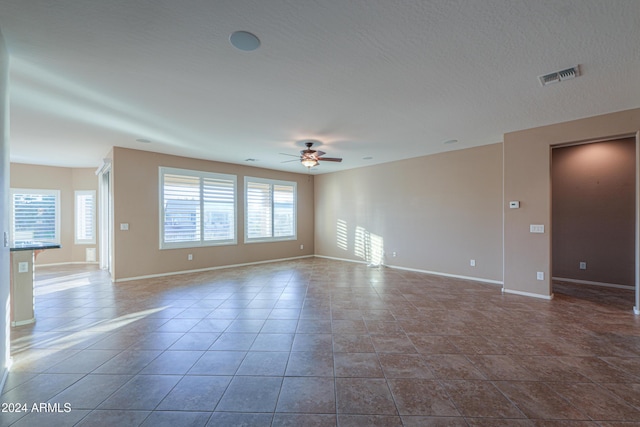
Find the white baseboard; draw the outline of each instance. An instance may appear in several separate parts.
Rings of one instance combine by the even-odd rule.
[[[530,297],[548,300],[552,300],[554,296],[553,294],[549,295],[538,294],[508,289],[507,289],[503,287],[502,292],[512,294]]]
[[[571,279],[567,278],[554,277],[551,279],[555,280],[577,284],[581,284],[597,286],[614,288],[623,289],[634,290],[635,288],[634,286],[615,284],[603,282],[590,281],[584,280]]]
[[[363,260],[357,260],[349,259],[334,257],[327,256],[315,254],[314,257],[339,261],[354,263],[359,264],[367,264],[367,262]],[[380,265],[383,266],[385,265]]]
[[[460,279],[473,281],[486,283],[498,285],[503,285],[503,282],[494,280],[476,277],[459,275],[427,270],[417,269],[398,266],[384,264],[380,266],[382,266],[393,269],[415,272],[427,274]],[[321,258],[364,264],[367,262],[356,260],[339,258],[320,255],[315,255],[316,257]]]
[[[36,267],[47,267],[54,266],[73,265],[80,265],[78,264],[88,265],[99,264],[99,262],[63,262],[61,263],[56,263],[40,264],[36,263]]]
[[[171,272],[123,278],[113,281],[117,283],[146,279],[162,277],[185,274],[202,272],[225,269],[239,267],[263,264],[300,259],[309,258],[313,257],[315,255],[306,255],[304,256],[276,259],[246,263],[210,267],[198,269],[186,270]]]

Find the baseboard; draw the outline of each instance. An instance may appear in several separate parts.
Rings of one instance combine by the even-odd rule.
[[[498,285],[503,285],[503,282],[494,280],[476,277],[452,274],[434,271],[424,270],[391,265],[384,264],[383,266],[388,268],[406,271],[416,272],[426,274],[459,279],[479,282]],[[366,262],[357,260],[339,258],[320,255],[315,255],[316,257],[321,258],[330,259],[340,261],[351,262],[355,263],[366,264]]]
[[[31,319],[19,321],[11,321],[11,326],[14,327],[21,326],[29,324],[35,323],[35,318],[33,318]]]
[[[352,263],[368,265],[367,261],[361,260],[356,260],[343,258],[327,256],[315,254],[314,257],[325,259],[333,260],[337,261],[348,262]],[[380,265],[383,266],[385,265]]]
[[[555,277],[551,278],[554,280],[572,283],[577,284],[581,284],[597,286],[613,288],[632,290],[636,289],[634,286],[615,284],[603,282],[590,281],[574,279]]]
[[[549,295],[538,294],[534,293],[520,291],[507,289],[503,287],[502,292],[505,293],[513,294],[523,296],[536,298],[548,300],[552,300],[554,296],[553,294]]]
[[[113,281],[117,283],[161,277],[171,276],[185,274],[202,272],[218,270],[232,268],[248,266],[294,260],[314,257],[314,255],[306,255],[304,256],[276,259],[246,263],[227,265],[210,267],[198,269],[186,270],[148,275],[122,278]]]
[[[36,263],[36,267],[49,267],[54,266],[73,265],[77,265],[81,264],[84,265],[88,265],[99,264],[99,262],[95,261],[97,262],[68,262],[56,263],[40,264]]]

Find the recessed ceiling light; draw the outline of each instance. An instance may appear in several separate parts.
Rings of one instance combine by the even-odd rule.
[[[258,160],[259,159],[251,158],[247,158],[243,161],[248,162],[257,162]]]
[[[367,156],[362,158],[364,159],[362,160],[371,160],[374,158],[371,156]]]
[[[147,139],[141,138],[135,140],[138,142],[143,143],[151,143],[151,141]]]
[[[449,139],[451,140],[444,141],[443,144],[453,144],[458,142],[458,140],[456,139]]]
[[[251,51],[255,50],[259,47],[261,43],[258,37],[251,33],[246,31],[235,31],[230,35],[229,39],[231,44],[235,47],[240,50],[247,51]]]

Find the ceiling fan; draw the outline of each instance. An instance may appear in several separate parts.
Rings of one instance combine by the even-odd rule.
[[[312,141],[305,142],[306,149],[300,151],[299,162],[300,160],[301,164],[309,169],[318,165],[320,161],[341,162],[342,158],[321,157],[326,153],[322,151],[312,149],[314,142]],[[299,157],[294,155],[282,153],[281,154],[285,155]],[[282,162],[282,163],[294,161],[297,161],[298,159]]]

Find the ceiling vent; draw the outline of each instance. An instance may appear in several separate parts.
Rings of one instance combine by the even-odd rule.
[[[538,77],[542,86],[546,86],[550,84],[555,83],[566,80],[572,79],[580,75],[579,68],[578,64],[576,66],[566,69],[559,71],[554,72],[544,75]]]

